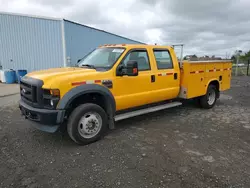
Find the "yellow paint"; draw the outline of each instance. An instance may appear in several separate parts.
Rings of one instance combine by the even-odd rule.
[[[137,48],[147,49],[148,54],[151,67],[151,71],[140,71],[138,76],[134,77],[125,76],[121,77],[116,76],[116,69],[119,64],[121,59],[125,56],[125,52],[123,55],[118,61],[114,67],[113,78],[113,82],[114,88],[111,90],[116,100],[117,110],[125,109],[142,105],[161,101],[175,98],[178,96],[179,90],[180,77],[177,59],[173,50],[171,47],[165,46],[135,45],[129,45],[125,47],[127,47],[127,51],[134,48],[139,49]],[[173,64],[176,65],[174,69],[158,70],[156,65],[155,56],[154,58],[153,48],[162,49],[168,49],[173,56]],[[178,79],[174,80],[173,76],[158,76],[159,73],[178,73]],[[151,81],[151,75],[155,75],[155,81],[153,84]]]
[[[202,62],[193,64],[189,62],[185,62],[182,69],[179,68],[179,65],[175,54],[173,48],[168,46],[146,45],[115,45],[116,47],[121,47],[126,48],[124,52],[111,69],[105,72],[99,72],[93,69],[88,69],[72,67],[60,68],[46,70],[29,73],[28,76],[43,80],[44,84],[43,89],[59,89],[61,98],[69,91],[73,88],[72,83],[79,82],[83,82],[91,80],[112,80],[114,88],[110,89],[115,99],[117,108],[116,110],[120,110],[147,104],[177,98],[180,91],[180,86],[187,89],[187,98],[191,98],[203,95],[206,93],[206,88],[211,80],[218,80],[220,75],[222,75],[224,79],[220,83],[220,90],[230,89],[231,71],[224,71],[220,73],[212,72],[214,73],[206,73],[206,69],[211,68],[231,68],[231,63],[215,63],[211,64],[203,63]],[[145,71],[139,71],[138,76],[131,77],[127,76],[116,76],[116,69],[130,49],[147,49],[151,70]],[[166,49],[170,52],[174,66],[174,69],[164,69],[158,70],[157,67],[155,57],[153,51],[154,48],[161,49]],[[193,71],[201,71],[202,69],[205,73],[196,74],[189,74]],[[155,82],[151,82],[151,76],[155,75]],[[113,44],[108,46],[102,46],[99,48],[114,47]],[[173,79],[176,72],[177,78]],[[168,76],[159,76],[162,74]]]
[[[229,89],[230,89],[231,85],[231,70],[224,70],[223,73],[223,78],[222,82],[221,91],[223,91]],[[224,63],[223,65],[223,69],[232,69],[232,64],[230,63]]]
[[[232,63],[229,61],[224,61],[202,62],[194,62],[184,61],[183,63],[183,67],[181,71],[181,87],[186,88],[187,90],[186,98],[188,99],[200,96],[205,95],[207,90],[208,85],[213,81],[218,81],[219,83],[219,90],[222,91],[229,89],[231,85],[231,73]],[[201,73],[196,73],[196,71],[204,71]],[[229,68],[231,70],[223,70]],[[220,75],[222,79],[220,82]]]

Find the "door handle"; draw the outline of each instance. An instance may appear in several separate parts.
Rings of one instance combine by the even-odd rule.
[[[174,79],[176,80],[178,78],[178,74],[176,73],[174,73]]]
[[[155,75],[151,75],[151,82],[155,82]]]

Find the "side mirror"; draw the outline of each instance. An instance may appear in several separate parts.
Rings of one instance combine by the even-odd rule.
[[[126,73],[126,75],[131,76],[138,76],[138,65],[137,61],[131,60],[127,62]]]
[[[80,59],[78,59],[77,62],[78,63],[82,60]]]
[[[125,71],[126,73],[126,69],[123,64],[120,64],[117,68],[116,74],[117,76],[121,76],[126,75]]]

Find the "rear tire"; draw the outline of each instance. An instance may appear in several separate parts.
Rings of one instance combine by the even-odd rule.
[[[203,108],[208,109],[212,108],[215,104],[219,95],[219,91],[217,89],[214,85],[209,85],[207,91],[206,95],[205,95],[201,97],[200,98],[200,106]]]
[[[84,145],[89,144],[98,140],[102,138],[104,135],[107,129],[107,115],[105,111],[99,106],[95,104],[91,103],[87,103],[81,105],[74,109],[70,116],[68,121],[67,128],[68,133],[72,140],[76,142],[77,144]]]

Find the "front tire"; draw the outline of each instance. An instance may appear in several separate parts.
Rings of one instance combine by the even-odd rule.
[[[208,109],[212,108],[215,104],[217,100],[218,95],[219,97],[219,92],[215,86],[213,85],[209,85],[209,87],[208,87],[206,95],[205,95],[201,97],[200,98],[200,104],[202,108]]]
[[[74,109],[74,110],[71,114],[68,121],[67,128],[68,133],[72,140],[76,142],[77,144],[84,145],[89,144],[98,140],[102,138],[104,135],[107,129],[107,115],[105,111],[98,105],[91,103],[87,103],[81,105]]]

